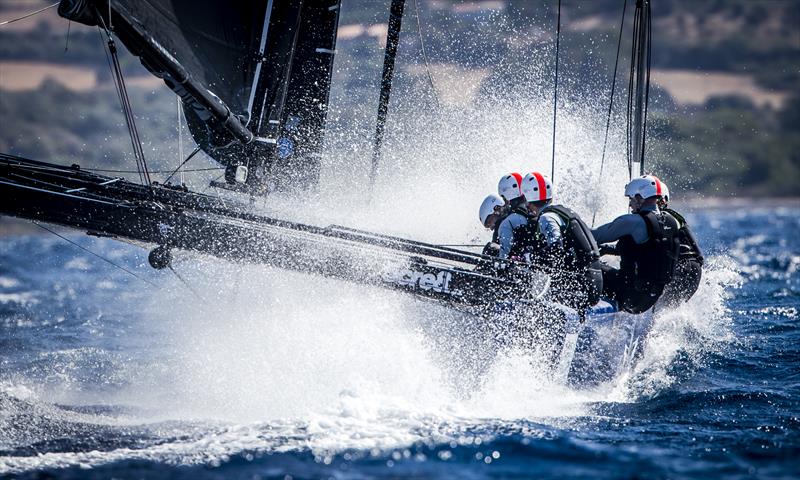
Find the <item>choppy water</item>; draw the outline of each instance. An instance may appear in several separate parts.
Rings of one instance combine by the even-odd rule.
[[[620,378],[587,392],[556,383],[520,352],[497,352],[466,340],[457,317],[390,293],[258,267],[241,268],[203,258],[179,258],[176,268],[204,302],[173,276],[144,267],[145,251],[119,243],[77,235],[69,237],[121,264],[158,286],[151,286],[50,235],[0,237],[0,474],[38,478],[43,472],[65,478],[209,477],[214,478],[530,477],[655,478],[790,478],[800,476],[800,272],[800,210],[794,208],[696,211],[689,216],[709,257],[701,290],[689,304],[659,316],[640,364]]]

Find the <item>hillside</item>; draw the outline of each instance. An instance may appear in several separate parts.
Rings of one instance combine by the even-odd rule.
[[[654,170],[674,183],[699,194],[799,196],[800,158],[800,1],[727,1],[653,0],[653,85],[648,148]],[[112,169],[124,167],[130,147],[113,94],[103,41],[96,30],[64,21],[51,10],[0,29],[0,151]],[[445,108],[472,108],[475,103],[521,91],[546,91],[551,88],[555,2],[519,0],[471,2],[437,0],[419,1],[419,11],[408,1],[399,60],[400,73],[414,85],[426,85],[429,70]],[[561,63],[565,99],[595,97],[594,104],[606,104],[622,7],[620,0],[564,0]],[[343,2],[334,90],[361,106],[358,115],[370,116],[379,74],[386,13],[381,2]],[[142,116],[139,126],[147,149],[170,152],[169,161],[156,157],[153,169],[175,162],[175,97],[130,55],[122,55],[123,67],[136,109]],[[0,1],[0,21],[21,15],[48,2]],[[429,69],[420,53],[423,40],[428,55]]]

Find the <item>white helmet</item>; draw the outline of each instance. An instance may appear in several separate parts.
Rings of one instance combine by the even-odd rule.
[[[482,225],[485,225],[487,219],[491,214],[496,213],[496,208],[504,206],[504,201],[499,197],[495,195],[488,195],[483,201],[480,207],[479,212],[479,219]]]
[[[546,176],[538,172],[532,172],[527,174],[523,180],[521,189],[528,202],[545,201],[553,199],[553,188],[550,179]]]
[[[663,185],[657,177],[650,175],[645,175],[634,179],[625,187],[625,196],[632,198],[638,195],[645,199],[657,196],[659,197],[663,195],[664,189]]]
[[[519,173],[513,172],[501,178],[498,184],[498,191],[499,195],[509,202],[515,199],[523,196],[520,187],[522,181],[522,177]]]

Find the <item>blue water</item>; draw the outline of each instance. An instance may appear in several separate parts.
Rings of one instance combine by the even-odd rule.
[[[688,215],[708,256],[703,285],[692,302],[658,317],[640,362],[620,377],[589,391],[560,384],[521,352],[486,353],[455,328],[423,328],[452,314],[384,292],[252,266],[239,267],[200,257],[179,256],[175,266],[187,284],[170,273],[148,270],[144,251],[125,244],[78,235],[68,237],[140,275],[140,280],[49,234],[0,237],[0,476],[75,478],[434,478],[800,478],[800,209],[787,207],[698,211]]]

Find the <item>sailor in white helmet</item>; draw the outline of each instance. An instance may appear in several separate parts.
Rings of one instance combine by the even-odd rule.
[[[508,214],[508,209],[506,204],[503,199],[496,195],[488,195],[483,201],[479,209],[479,219],[482,225],[493,232],[492,239],[484,248],[482,254],[484,255],[497,256],[499,252],[498,235],[499,226],[502,221]]]
[[[603,225],[592,231],[598,244],[617,242],[615,247],[602,247],[601,252],[620,256],[620,269],[603,264],[603,291],[604,295],[617,302],[620,309],[632,313],[641,313],[653,306],[661,295],[666,284],[672,280],[679,251],[678,231],[679,227],[678,222],[670,215],[659,210],[658,203],[664,194],[664,188],[659,179],[651,175],[645,175],[631,181],[625,188],[625,194],[629,199],[629,206],[632,213],[620,216],[610,223]]]

